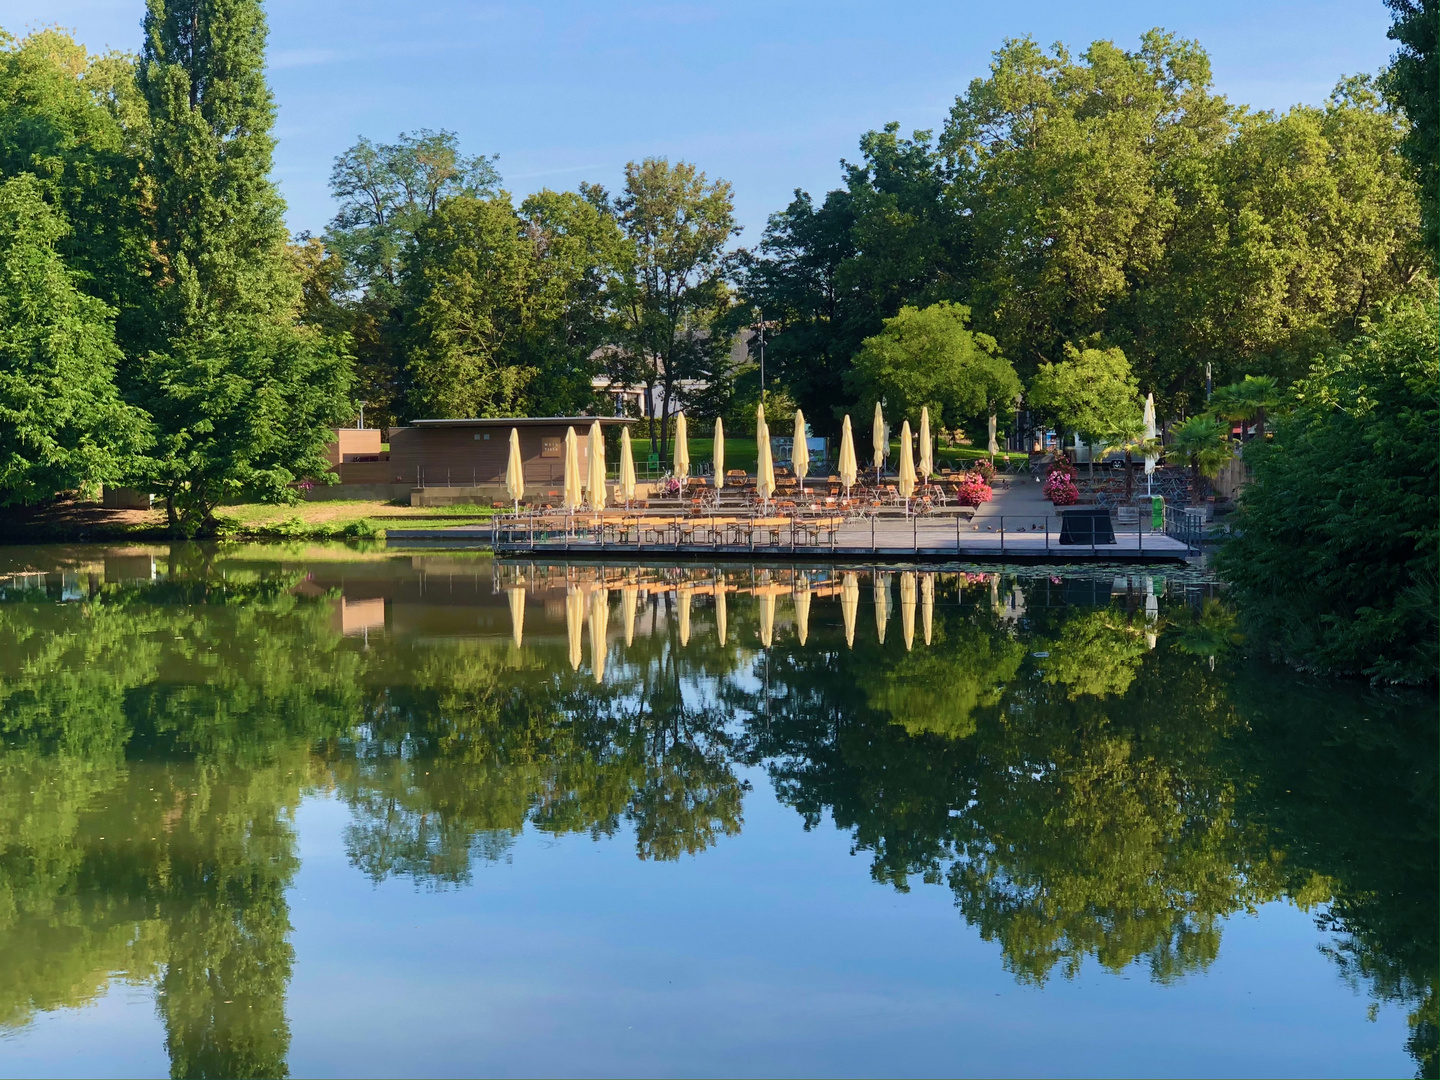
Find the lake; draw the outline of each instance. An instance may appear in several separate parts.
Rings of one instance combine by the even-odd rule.
[[[1435,697],[1309,678],[1255,659],[1218,587],[1196,569],[965,567],[949,569],[498,563],[486,556],[301,545],[0,547],[0,1076],[889,1075],[1434,1076],[1437,1034],[1437,722]]]

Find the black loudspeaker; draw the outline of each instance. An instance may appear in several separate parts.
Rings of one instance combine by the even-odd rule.
[[[1061,528],[1059,545],[1115,545],[1116,541],[1109,510],[1105,508],[1087,508],[1061,511]]]

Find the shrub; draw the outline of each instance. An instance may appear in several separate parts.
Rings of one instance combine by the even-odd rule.
[[[1053,471],[1048,475],[1043,488],[1043,495],[1057,506],[1067,506],[1077,504],[1079,497],[1078,488],[1072,475],[1062,471]]]
[[[978,469],[966,473],[957,485],[956,492],[957,500],[961,505],[972,506],[978,506],[991,500],[993,496],[992,488]]]

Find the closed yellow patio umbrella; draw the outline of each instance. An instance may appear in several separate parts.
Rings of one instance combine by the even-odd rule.
[[[874,603],[876,624],[879,643],[884,644],[889,612],[889,575],[877,572],[873,576],[872,594]]]
[[[877,477],[877,483],[888,452],[885,425],[881,405],[877,400],[872,425],[872,436],[873,462]]]
[[[625,645],[629,647],[633,644],[634,628],[639,586],[627,585],[622,588],[621,603]]]
[[[592,425],[589,434],[589,453],[587,487],[587,502],[590,509],[597,513],[603,510],[606,504],[605,471],[606,473],[604,442],[600,424],[597,419]]]
[[[635,499],[636,477],[629,428],[627,424],[622,430],[620,444],[619,477],[617,488],[618,500],[627,505]]]
[[[847,646],[853,649],[854,637],[859,598],[858,577],[855,572],[846,572],[843,577],[840,600],[846,636]]]
[[[579,467],[578,448],[578,440],[573,426],[567,428],[564,446],[564,508],[573,511],[581,508],[583,503],[582,486]]]
[[[512,625],[512,634],[514,643],[517,648],[522,648],[523,637],[525,590],[522,586],[507,589]]]
[[[913,645],[917,599],[916,576],[914,572],[907,571],[901,574],[901,602],[902,632],[906,650],[910,651]]]
[[[518,429],[512,427],[509,446],[509,455],[505,477],[506,491],[514,503],[518,514],[518,503],[524,493],[524,474]]]
[[[591,649],[591,663],[594,679],[597,685],[603,682],[607,650],[608,616],[608,589],[598,588],[592,592],[590,599],[589,626]]]
[[[898,490],[901,497],[908,500],[914,493],[916,486],[916,475],[912,451],[911,430],[907,419],[903,422],[900,437],[900,446]]]
[[[726,587],[722,579],[716,586],[715,599],[715,613],[718,639],[720,644],[723,648],[726,644],[728,625]]]
[[[714,486],[717,491],[724,488],[724,462],[725,454],[723,422],[718,416],[715,421],[713,441],[713,454]]]
[[[808,636],[808,622],[811,600],[811,592],[807,576],[803,574],[798,574],[794,597],[797,634],[800,645],[805,646]]]
[[[934,473],[933,448],[928,411],[928,407],[922,407],[919,429],[919,439],[920,443],[917,470],[927,484]]]
[[[772,452],[769,433],[762,401],[757,410],[757,491],[763,504],[768,501],[775,488],[775,483]]]
[[[921,575],[920,581],[921,593],[921,609],[924,640],[927,646],[931,645],[935,589],[935,575],[932,571]]]
[[[759,633],[762,646],[769,648],[773,641],[773,630],[775,607],[775,596],[768,591],[761,594],[759,598]]]
[[[806,437],[805,421],[801,410],[797,409],[795,414],[794,435],[792,453],[792,468],[799,481],[800,491],[803,495],[805,477],[808,473],[809,463],[808,445]]]
[[[577,587],[572,585],[567,588],[565,613],[570,662],[573,670],[578,671],[582,660],[582,624],[585,617],[583,592]]]
[[[688,476],[690,461],[688,446],[688,426],[685,414],[682,410],[676,414],[675,420],[674,455],[673,459],[674,475],[682,480]]]
[[[997,435],[997,419],[996,415],[991,413],[988,419],[988,454],[992,460],[998,452]]]
[[[855,453],[853,436],[850,416],[846,414],[843,422],[841,443],[838,461],[838,473],[848,497],[858,475],[858,468]]]
[[[690,634],[692,592],[687,588],[681,588],[679,592],[679,639],[682,647],[687,646]]]

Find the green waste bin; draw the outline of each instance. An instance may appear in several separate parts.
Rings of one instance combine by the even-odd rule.
[[[1164,500],[1162,496],[1154,496],[1152,499],[1152,529],[1157,530],[1163,530],[1164,526]]]

